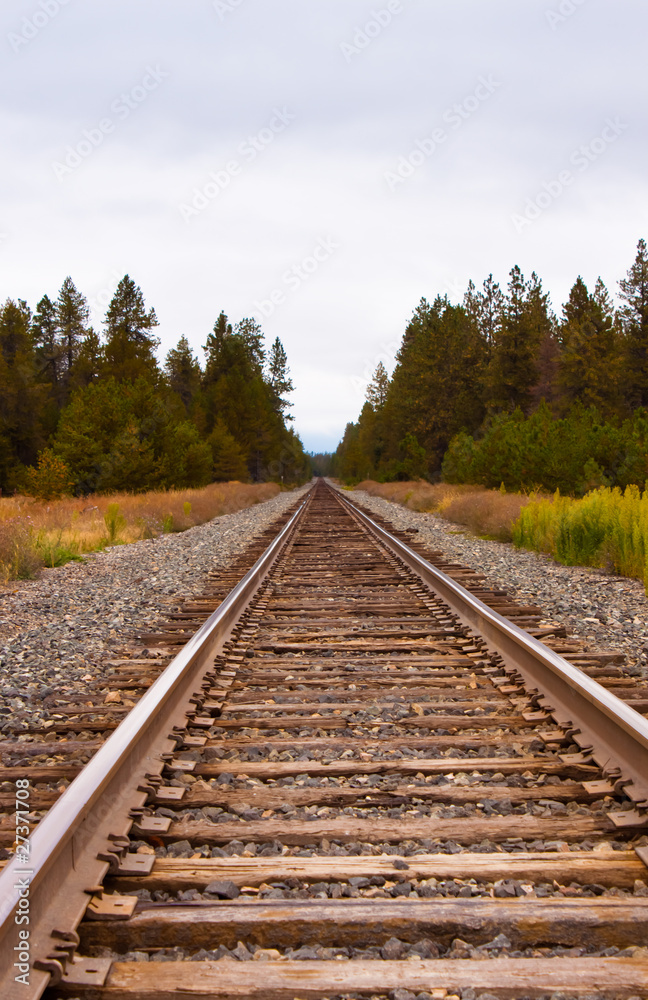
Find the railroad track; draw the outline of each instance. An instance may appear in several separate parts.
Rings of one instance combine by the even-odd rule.
[[[320,481],[229,598],[215,591],[189,603],[145,642],[181,646],[175,659],[126,660],[115,668],[115,691],[138,693],[160,674],[117,727],[96,725],[102,736],[114,731],[52,807],[0,876],[0,981],[3,997],[99,1000],[170,1000],[181,997],[274,999],[372,997],[408,1000],[412,997],[640,997],[648,995],[648,814],[648,724],[644,718],[646,692],[610,656],[577,649],[556,623],[542,623],[538,608],[516,606],[468,570],[439,560],[443,572]],[[15,794],[23,815],[50,806],[45,764],[28,769],[22,763]],[[60,730],[76,733],[64,717]]]

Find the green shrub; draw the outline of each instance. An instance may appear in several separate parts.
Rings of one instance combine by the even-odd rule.
[[[464,432],[455,435],[450,442],[442,463],[442,472],[445,482],[473,484],[495,489],[503,485],[508,492],[535,489],[581,496],[596,488],[607,486],[626,486],[632,483],[642,483],[648,474],[648,412],[640,409],[620,425],[618,421],[603,422],[595,409],[575,404],[566,417],[557,420],[544,402],[527,418],[520,410],[491,417],[485,424],[479,437],[474,438]]]
[[[58,499],[71,492],[73,484],[72,476],[69,468],[65,461],[54,453],[50,448],[45,448],[38,456],[37,467],[27,468],[24,479],[24,492],[28,495],[41,500],[46,500]]]
[[[40,532],[35,541],[35,548],[45,566],[51,568],[61,566],[71,561],[83,561],[82,557],[79,555],[78,548],[71,545],[62,543],[61,539],[62,531],[57,538],[48,537],[45,533]]]
[[[559,562],[568,565],[582,565],[604,568],[622,575],[642,579],[648,588],[648,491],[641,492],[638,486],[631,484],[624,489],[604,487],[592,491],[581,499],[573,499],[556,494],[552,500],[532,500],[522,511],[513,528],[513,541],[518,546],[549,553]]]
[[[36,577],[43,565],[43,558],[36,548],[32,527],[17,520],[0,523],[0,579],[6,580],[17,579],[32,579]]]
[[[104,520],[108,533],[109,542],[112,544],[116,543],[120,531],[126,526],[126,519],[121,515],[118,503],[110,503],[104,515]]]

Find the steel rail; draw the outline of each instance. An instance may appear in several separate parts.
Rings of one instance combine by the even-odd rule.
[[[335,488],[329,487],[346,509],[450,607],[452,611],[484,641],[490,652],[499,655],[507,669],[522,676],[528,691],[538,691],[536,702],[542,705],[571,736],[577,744],[601,766],[612,782],[621,782],[627,795],[640,806],[648,807],[648,720],[551,649],[496,612],[375,522]]]
[[[171,662],[38,825],[28,842],[28,855],[15,855],[0,876],[0,995],[7,1000],[37,1000],[47,986],[61,980],[71,960],[78,940],[76,929],[85,912],[91,895],[126,845],[135,810],[142,809],[165,764],[162,756],[176,747],[173,726],[183,722],[194,704],[200,684],[239,618],[268,575],[308,505],[312,490],[266,551]],[[20,956],[28,954],[30,970],[22,981],[15,978],[20,975]],[[29,938],[19,938],[19,931],[29,931]]]

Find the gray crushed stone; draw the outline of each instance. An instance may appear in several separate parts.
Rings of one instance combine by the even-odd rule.
[[[91,957],[108,957],[115,961],[148,962],[183,961],[311,961],[372,960],[400,961],[444,959],[452,960],[461,959],[486,960],[500,957],[517,958],[595,958],[615,956],[621,958],[645,958],[646,949],[640,946],[597,948],[561,946],[517,949],[506,935],[500,934],[491,940],[477,945],[455,937],[449,946],[429,938],[423,938],[414,943],[392,937],[379,944],[363,948],[350,946],[326,947],[319,945],[303,945],[298,948],[275,949],[239,941],[234,949],[222,944],[212,950],[202,949],[192,952],[179,947],[159,948],[154,951],[134,951],[121,955],[104,946],[90,947]],[[396,990],[389,995],[395,1000],[418,1000],[430,994],[414,994],[404,990]],[[497,999],[494,995],[481,993],[478,1000]],[[567,994],[560,994],[560,1000],[571,1000]],[[462,1000],[469,997],[468,991],[462,991]],[[550,1000],[559,1000],[554,993]]]
[[[430,549],[442,551],[445,556],[486,575],[488,584],[503,589],[521,603],[533,603],[542,607],[547,618],[564,624],[570,634],[585,640],[590,650],[624,652],[629,667],[639,667],[644,675],[648,674],[648,603],[644,587],[640,581],[614,575],[603,570],[559,565],[549,556],[517,548],[513,544],[481,539],[433,514],[412,511],[398,504],[372,496],[363,491],[345,491],[345,495],[390,521],[396,529],[417,528],[419,533],[412,538]]]
[[[282,493],[267,502],[230,514],[223,515],[186,531],[113,547],[87,556],[84,561],[46,570],[38,580],[11,583],[0,597],[0,734],[8,716],[38,719],[38,707],[46,695],[55,691],[85,691],[87,679],[100,677],[107,661],[119,653],[137,631],[163,621],[181,598],[201,592],[209,572],[229,565],[259,535],[309,488]]]

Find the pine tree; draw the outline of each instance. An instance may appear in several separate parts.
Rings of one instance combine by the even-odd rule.
[[[176,348],[169,350],[165,362],[165,372],[170,387],[182,400],[186,412],[190,411],[191,404],[200,387],[201,373],[199,363],[192,350],[186,337],[182,336],[179,341]]]
[[[505,304],[505,297],[498,283],[494,281],[492,272],[483,283],[482,291],[479,297],[479,322],[480,334],[490,349],[499,341]]]
[[[245,481],[248,477],[248,472],[245,453],[233,436],[229,433],[222,422],[218,422],[215,426],[208,439],[212,452],[213,460],[212,473],[214,481]]]
[[[39,302],[31,324],[36,366],[36,372],[39,378],[51,387],[55,399],[60,400],[61,377],[61,363],[60,350],[57,335],[57,312],[55,304],[45,294]]]
[[[106,314],[106,340],[104,352],[106,374],[120,381],[134,381],[141,376],[155,383],[160,379],[155,352],[161,341],[149,332],[159,324],[154,309],[146,309],[142,291],[129,276],[125,275],[119,283]]]
[[[382,411],[376,412],[372,404],[368,400],[363,406],[356,426],[356,435],[355,440],[357,448],[359,478],[366,479],[374,477],[384,452],[384,440],[382,432]]]
[[[536,344],[534,363],[536,372],[535,382],[530,389],[532,409],[544,399],[549,404],[553,403],[555,380],[557,369],[559,348],[556,332],[557,323],[550,306],[549,295],[543,291],[541,281],[534,271],[526,287],[526,300],[525,304],[526,324],[531,342]]]
[[[290,406],[290,402],[283,398],[285,394],[289,394],[295,389],[290,376],[287,355],[278,336],[272,346],[267,361],[267,381],[272,392],[276,411],[281,414],[284,420],[293,420],[292,416],[287,412]]]
[[[359,424],[351,422],[346,425],[344,435],[336,452],[335,464],[337,473],[344,481],[359,482],[366,478],[369,473],[370,467],[367,457],[362,451],[359,445]]]
[[[537,385],[539,376],[539,356],[542,340],[551,335],[552,321],[549,309],[548,296],[542,292],[541,284],[534,272],[528,285],[518,265],[512,268],[502,316],[501,327],[493,344],[487,377],[487,400],[490,407],[496,410],[513,410],[517,407],[528,411],[533,399],[533,389]]]
[[[223,353],[226,338],[231,336],[233,332],[232,326],[228,321],[226,314],[222,310],[214,325],[212,332],[208,335],[206,343],[203,347],[205,354],[205,368],[203,378],[203,385],[215,383],[223,372]]]
[[[632,408],[648,406],[648,253],[645,240],[640,239],[637,246],[636,258],[625,279],[619,282],[620,296],[624,303],[620,311],[620,315],[625,342],[625,350],[623,378],[628,402]]]
[[[265,359],[265,350],[263,344],[263,334],[260,325],[252,318],[245,318],[236,324],[234,332],[241,340],[245,347],[250,364],[259,374],[262,371]]]
[[[200,486],[211,480],[212,450],[189,421],[180,419],[156,386],[147,379],[119,382],[112,377],[104,377],[98,382],[76,391],[63,412],[52,450],[72,469],[76,491],[81,492],[126,490],[137,492],[143,490]]]
[[[403,463],[401,442],[411,433],[427,454],[430,471],[438,469],[450,438],[461,428],[475,430],[483,418],[483,380],[486,346],[474,322],[462,306],[452,306],[446,297],[438,296],[431,307],[423,301],[417,309],[406,331],[397,359],[397,363],[387,394],[382,425],[385,442],[385,456],[381,464],[387,470],[393,467],[389,463]]]
[[[0,310],[0,486],[3,492],[16,486],[21,464],[32,464],[44,442],[40,436],[39,419],[42,402],[42,387],[38,386],[35,376],[36,367],[31,329],[32,316],[29,308],[23,300],[15,301],[8,299]]]
[[[238,455],[230,450],[231,441],[226,446],[232,456],[221,460],[220,477],[225,475],[238,465],[240,455],[244,456],[249,476],[254,480],[284,477],[284,453],[295,451],[295,445],[286,427],[288,401],[282,395],[292,390],[286,354],[281,342],[276,339],[266,360],[261,327],[252,319],[244,319],[233,327],[222,311],[204,347],[206,358],[201,391],[195,408],[203,430],[209,436],[215,431],[219,454],[222,449],[222,431],[229,433],[238,451]],[[299,441],[299,462],[291,460],[291,468],[305,465],[303,449]]]
[[[82,388],[97,381],[100,377],[104,364],[104,352],[98,335],[91,326],[79,348],[73,372],[72,383],[75,388]]]
[[[366,392],[366,399],[376,412],[382,408],[386,402],[389,386],[389,377],[386,368],[381,360],[375,370]]]
[[[580,275],[571,290],[568,301],[563,307],[563,319],[558,330],[561,345],[556,382],[563,411],[577,401],[588,407],[594,406],[606,417],[619,412],[621,402],[618,389],[621,344],[615,322],[613,307],[608,292],[599,277],[594,294],[590,294]]]
[[[74,368],[82,343],[88,333],[89,309],[86,299],[76,288],[69,275],[64,281],[55,305],[57,336],[59,351],[60,377],[64,399],[68,397],[72,384]]]
[[[178,489],[202,487],[213,481],[213,463],[212,450],[208,442],[202,439],[194,425],[189,420],[177,422],[174,416],[170,418],[168,428],[158,446],[159,453],[158,464],[164,487]]]

